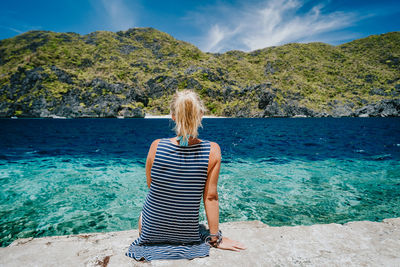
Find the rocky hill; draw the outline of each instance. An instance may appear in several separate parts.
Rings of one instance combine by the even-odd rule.
[[[47,31],[30,31],[12,38],[0,40],[0,117],[117,117],[142,117],[145,113],[156,114],[169,114],[168,103],[176,89],[191,88],[199,92],[207,106],[209,115],[239,117],[300,116],[400,116],[400,32],[371,36],[337,46],[320,43],[299,44],[295,43],[248,52],[234,51],[223,53],[204,53],[192,44],[178,40],[167,34],[152,28],[133,28],[126,31],[113,32],[99,31],[84,35],[73,33],[59,33]]]

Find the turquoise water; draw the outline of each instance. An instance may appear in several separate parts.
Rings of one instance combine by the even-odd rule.
[[[211,119],[204,122],[203,138],[216,141],[221,145],[223,159],[218,187],[220,203],[220,221],[259,220],[272,226],[324,223],[342,223],[354,220],[370,220],[375,221],[400,216],[400,119],[352,120],[257,120]],[[0,158],[0,229],[1,245],[6,246],[16,238],[124,230],[137,228],[138,217],[148,190],[145,175],[145,159],[150,141],[162,137],[173,136],[169,120],[99,120],[27,120],[20,122],[0,120],[6,131],[2,131],[2,148]],[[206,223],[204,209],[201,206],[200,221]],[[334,129],[341,133],[331,139]],[[230,133],[226,136],[221,136],[221,132]],[[347,129],[341,132],[339,125]]]

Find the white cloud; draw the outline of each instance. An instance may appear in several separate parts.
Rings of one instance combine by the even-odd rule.
[[[101,3],[104,10],[103,11],[108,24],[114,30],[125,30],[129,28],[134,27],[135,22],[135,18],[133,13],[129,6],[122,0],[100,0]]]
[[[206,40],[204,49],[205,51],[220,50],[224,48],[224,41],[228,40],[232,38],[238,33],[240,28],[238,27],[235,29],[224,28],[224,27],[217,24],[215,24],[210,29]]]
[[[11,27],[5,26],[0,25],[0,28],[6,29],[10,31],[12,31],[19,34],[23,33],[24,31]]]
[[[326,34],[340,30],[350,26],[359,19],[354,13],[337,12],[323,13],[323,5],[316,5],[304,11],[305,7],[303,3],[298,0],[271,0],[256,4],[239,7],[230,7],[225,5],[213,8],[217,12],[203,12],[195,14],[191,14],[191,17],[208,29],[205,34],[199,42],[199,46],[203,51],[214,52],[219,52],[236,49],[247,51],[278,45],[291,42],[299,42],[322,41],[318,38],[325,35],[324,40],[327,41]]]

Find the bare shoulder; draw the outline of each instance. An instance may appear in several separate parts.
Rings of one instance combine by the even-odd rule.
[[[215,160],[217,160],[221,158],[221,151],[220,146],[215,142],[211,142],[210,140],[210,159]]]
[[[151,145],[151,148],[156,147],[157,147],[158,144],[161,139],[157,139],[153,141]]]
[[[213,150],[219,150],[220,152],[220,147],[218,143],[210,141],[210,149]]]
[[[161,139],[157,139],[153,141],[151,145],[149,150],[149,154],[154,155],[155,155],[157,149],[158,143],[159,143]]]

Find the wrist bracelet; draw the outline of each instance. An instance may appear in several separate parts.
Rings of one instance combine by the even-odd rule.
[[[222,232],[219,230],[217,234],[209,234],[206,238],[205,240],[209,245],[217,248],[222,241]],[[212,241],[211,243],[211,237],[215,237],[214,236],[219,238],[215,241]]]

